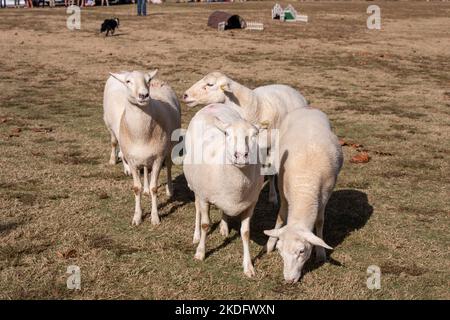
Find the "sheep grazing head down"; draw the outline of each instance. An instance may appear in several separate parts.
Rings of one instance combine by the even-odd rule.
[[[134,71],[130,72],[114,73],[110,73],[111,77],[112,76],[126,86],[128,93],[128,101],[132,104],[140,106],[145,106],[149,103],[150,99],[150,82],[153,77],[157,74],[158,70],[156,69],[148,72]]]
[[[239,167],[243,167],[252,164],[257,164],[258,146],[258,134],[259,130],[254,126],[248,122],[242,119],[233,121],[231,124],[225,122],[216,117],[214,120],[214,124],[225,136],[225,163]]]
[[[188,107],[194,107],[198,105],[206,105],[214,103],[224,103],[226,100],[226,92],[231,92],[230,85],[230,79],[225,75],[219,72],[212,72],[200,80],[192,86],[184,93],[183,98],[183,102],[185,102]]]
[[[311,231],[303,229],[303,228],[297,225],[287,225],[281,228],[269,230],[263,232],[270,237],[274,237],[278,239],[276,246],[284,262],[284,267],[283,272],[285,281],[289,283],[294,283],[298,281],[301,275],[302,269],[305,263],[310,257],[312,250],[314,246],[320,246],[329,249],[333,249],[326,244],[323,240],[315,235]]]

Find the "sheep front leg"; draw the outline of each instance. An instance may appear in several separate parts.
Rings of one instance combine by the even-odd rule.
[[[112,132],[113,131],[110,131],[111,137],[111,152],[110,157],[109,164],[114,165],[117,163],[117,156],[116,152],[118,141],[115,136]]]
[[[319,238],[323,239],[323,234],[324,216],[325,206],[322,205],[319,209],[318,214],[318,216],[315,223],[316,234]],[[326,262],[326,253],[324,248],[320,246],[315,246],[316,258],[316,262],[322,263],[321,262]]]
[[[124,156],[123,155],[123,154],[119,148],[118,158],[119,157],[122,161],[124,170],[124,174],[128,176],[131,175],[131,170]]]
[[[172,177],[171,173],[172,161],[169,154],[169,156],[166,159],[165,163],[167,170],[167,181],[166,190],[166,194],[168,197],[172,197],[173,195],[173,190]]]
[[[155,160],[153,163],[151,171],[150,186],[150,193],[152,205],[151,210],[151,221],[153,225],[157,225],[160,224],[160,219],[159,217],[157,205],[158,205],[157,200],[157,194],[158,178],[161,170],[162,162],[159,160]]]
[[[250,238],[250,221],[252,214],[253,216],[254,204],[248,209],[242,213],[241,218],[241,229],[240,229],[243,246],[243,251],[244,255],[243,260],[243,266],[245,275],[249,277],[253,277],[255,275],[255,271],[252,263],[251,258],[249,246]]]
[[[142,221],[142,216],[141,199],[142,185],[140,179],[139,170],[135,167],[131,167],[131,171],[133,178],[133,189],[135,196],[135,211],[134,216],[132,220],[132,225],[139,225]]]
[[[203,200],[199,199],[198,205],[199,205],[200,212],[201,216],[201,232],[200,239],[194,258],[198,260],[204,260],[205,256],[206,248],[206,241],[207,233],[209,230],[210,225],[209,210],[209,203]]]
[[[144,167],[143,180],[144,178],[144,187],[143,191],[144,195],[150,195],[149,180],[148,167]]]
[[[286,200],[282,195],[281,200],[281,205],[279,210],[275,227],[275,229],[281,228],[286,222],[287,218],[287,207],[288,205]],[[277,242],[278,239],[274,237],[269,237],[268,241],[266,245],[266,252],[269,253],[273,251]]]
[[[201,216],[199,200],[197,196],[195,198],[195,226],[193,240],[193,244],[195,244],[199,243],[200,239],[200,235],[201,233],[200,229],[201,221]]]
[[[229,233],[229,228],[228,221],[227,217],[223,211],[221,211],[222,215],[222,218],[220,224],[220,234],[225,237],[228,237]]]
[[[275,176],[273,175],[274,176],[269,176],[269,202],[273,204],[275,207],[278,206],[278,201],[276,189],[275,182]]]

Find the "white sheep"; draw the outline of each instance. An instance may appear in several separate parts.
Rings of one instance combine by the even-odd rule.
[[[172,162],[170,157],[173,144],[171,137],[172,132],[180,127],[180,107],[176,95],[170,87],[165,85],[163,90],[152,92],[150,84],[151,79],[156,75],[157,69],[146,73],[138,71],[117,73],[111,73],[111,76],[118,80],[120,85],[114,86],[115,90],[112,95],[127,98],[120,100],[125,107],[120,119],[119,127],[114,127],[113,133],[118,131],[118,140],[120,148],[133,176],[133,189],[135,196],[135,211],[132,224],[139,225],[142,220],[141,193],[150,194],[152,203],[151,212],[151,224],[159,224],[160,220],[157,209],[157,191],[158,179],[161,168],[164,162],[167,169],[167,179],[166,192],[169,197],[173,195],[171,176],[171,170]],[[144,186],[143,191],[140,177],[140,167],[144,172]],[[150,182],[148,180],[150,171]]]
[[[189,108],[200,104],[203,105],[214,103],[224,103],[234,108],[248,121],[254,124],[269,128],[278,128],[280,120],[291,110],[308,106],[307,101],[300,92],[289,86],[277,84],[262,86],[252,90],[242,85],[220,72],[212,72],[191,86],[183,95],[183,100]],[[270,175],[269,201],[277,206],[277,196],[274,177]],[[224,230],[225,222],[221,222],[221,230]],[[269,141],[267,146],[271,147]],[[270,129],[268,132],[270,137]]]
[[[228,105],[234,104],[242,109],[241,115],[245,119],[253,124],[265,124],[269,128],[278,128],[280,120],[282,120],[285,114],[295,109],[307,107],[308,103],[301,93],[290,86],[277,84],[262,86],[253,90],[246,87],[231,79],[221,72],[212,72],[194,84],[184,93],[183,98],[188,107],[193,107],[200,104],[203,105],[214,103],[224,103]]]
[[[122,83],[112,76],[110,76],[106,82],[104,90],[103,101],[103,109],[104,113],[103,118],[106,126],[110,134],[111,140],[111,151],[109,164],[113,165],[117,164],[118,156],[122,159],[125,175],[131,175],[131,172],[118,146],[118,141],[120,125],[120,120],[125,109],[125,105],[127,102],[127,93]]]
[[[278,174],[278,181],[281,203],[275,228],[264,232],[270,236],[267,246],[267,252],[272,251],[276,245],[284,261],[284,277],[287,282],[296,282],[300,278],[303,265],[309,259],[313,246],[316,246],[316,259],[323,262],[326,258],[324,248],[333,249],[322,240],[325,208],[334,187],[343,162],[342,150],[337,138],[333,133],[327,115],[316,109],[305,108],[291,111],[281,123],[279,130],[280,162],[276,164],[279,169]],[[316,235],[312,232],[315,227]]]
[[[240,216],[241,222],[241,232],[244,254],[243,263],[244,273],[250,277],[255,274],[249,251],[250,222],[263,182],[263,176],[260,171],[261,167],[257,160],[258,128],[241,118],[236,111],[222,104],[215,104],[203,107],[192,119],[187,130],[185,138],[186,155],[183,161],[183,170],[190,189],[195,193],[195,203],[196,213],[194,239],[194,243],[199,243],[196,251],[195,258],[201,260],[205,259],[206,237],[210,226],[209,209],[210,204],[214,204],[228,216]]]
[[[131,175],[130,169],[118,145],[118,141],[121,117],[125,109],[125,106],[127,102],[127,92],[124,88],[122,83],[111,75],[106,82],[104,90],[103,100],[104,120],[106,126],[111,136],[111,151],[109,164],[114,165],[116,164],[119,157],[122,161],[125,175]],[[171,91],[172,89],[163,81],[159,79],[152,79],[150,83],[152,90],[150,90],[150,97],[153,99],[157,99],[161,97],[172,97]]]

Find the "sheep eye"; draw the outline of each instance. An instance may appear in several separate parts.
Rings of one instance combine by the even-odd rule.
[[[301,254],[305,253],[305,249],[300,249],[299,252],[299,254]]]
[[[129,80],[127,80],[126,83],[129,84],[132,82]]]
[[[208,83],[207,82],[207,86],[211,87],[215,84]]]

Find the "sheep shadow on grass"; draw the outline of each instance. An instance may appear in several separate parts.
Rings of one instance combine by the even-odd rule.
[[[366,224],[373,212],[373,207],[369,204],[367,194],[358,190],[348,189],[334,191],[328,202],[325,213],[324,236],[325,242],[334,248],[340,245],[350,233],[361,228]],[[251,239],[263,247],[269,238],[262,231],[273,228],[275,224],[278,209],[271,209],[272,205],[268,201],[268,186],[261,192],[260,198],[253,217],[251,227]],[[309,272],[321,266],[321,263],[315,263],[314,252],[304,268],[304,273]],[[328,253],[328,262],[337,265],[342,265],[339,261],[334,260]],[[255,259],[256,260],[262,257],[264,253],[262,249]]]
[[[183,174],[180,174],[172,180],[173,188],[173,196],[165,201],[158,204],[159,211],[161,210],[160,214],[160,218],[164,219],[182,207],[189,203],[194,202],[194,195],[188,187],[186,180]],[[160,186],[165,188],[165,180]],[[170,205],[170,208],[167,209],[165,208]],[[151,214],[147,213],[146,216]]]
[[[352,232],[365,226],[365,225],[370,218],[373,212],[373,207],[369,204],[367,194],[358,190],[348,189],[334,191],[328,203],[326,208],[324,230],[324,239],[327,244],[334,248],[338,247]],[[303,275],[320,267],[323,263],[317,263],[313,258],[306,263],[304,268]],[[327,252],[327,262],[339,266],[343,266],[340,262],[336,260],[331,256],[332,252]]]
[[[369,204],[367,194],[358,190],[348,189],[334,191],[331,196],[326,208],[325,216],[324,235],[325,242],[334,248],[340,245],[350,233],[361,228],[366,224],[373,212],[373,207]],[[261,250],[253,260],[255,261],[261,258],[265,254],[264,247],[268,239],[263,230],[273,229],[277,218],[278,208],[268,201],[269,195],[269,184],[267,183],[261,192],[251,221],[250,234],[251,240],[261,246]],[[172,207],[168,213],[164,213],[162,217],[169,215],[187,203],[194,201],[193,193],[188,188],[184,175],[180,174],[175,180],[174,183],[176,199],[179,203]],[[238,217],[228,217],[227,220],[229,224],[230,236],[225,239],[223,243],[216,248],[212,249],[207,252],[207,257],[222,249],[239,237],[240,221]],[[303,273],[307,273],[321,266],[321,263],[316,263],[314,258],[314,252],[305,266]],[[334,260],[328,253],[328,262],[337,265],[342,265],[339,261]],[[220,222],[216,221],[211,227],[209,233],[213,233],[218,227]],[[232,235],[232,230],[237,231]]]

